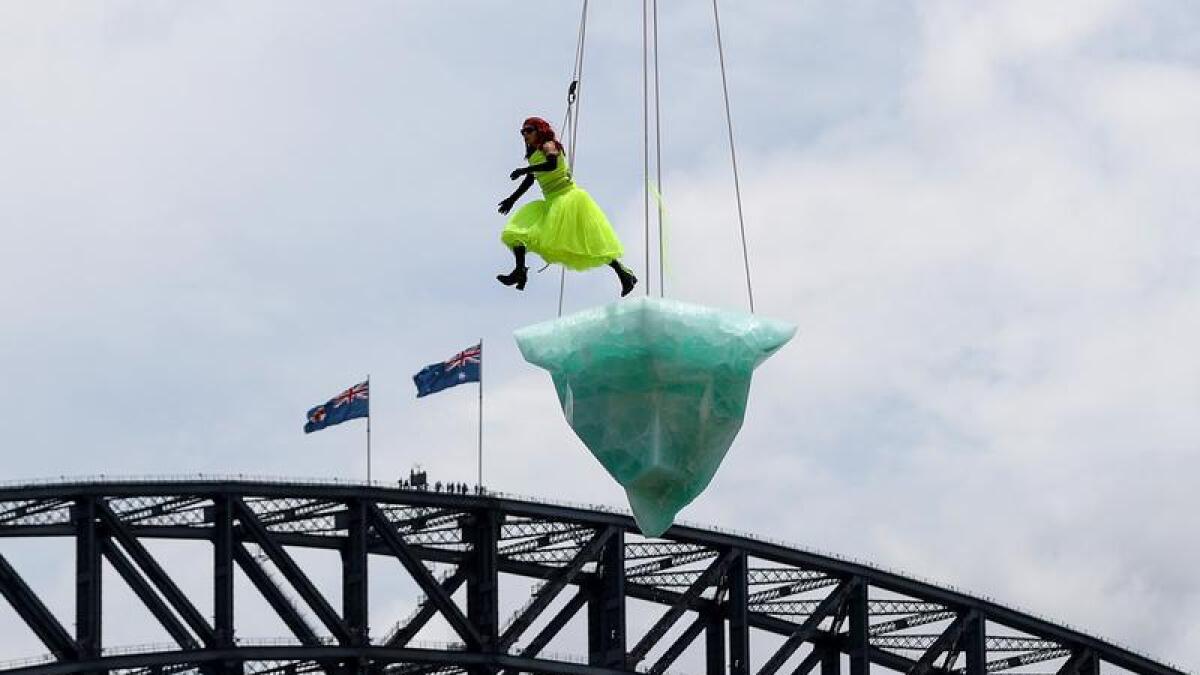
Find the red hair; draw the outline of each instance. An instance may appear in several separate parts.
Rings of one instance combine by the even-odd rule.
[[[553,142],[560,152],[564,149],[562,144],[557,139],[555,133],[550,124],[542,118],[538,117],[530,117],[523,121],[523,126],[530,127],[536,130],[537,143],[538,147],[547,142]]]

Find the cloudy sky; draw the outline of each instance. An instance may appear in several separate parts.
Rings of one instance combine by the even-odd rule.
[[[905,3],[764,1],[726,4],[722,17],[758,312],[798,324],[799,336],[757,373],[745,427],[711,486],[681,517],[873,561],[1062,621],[1188,669],[1200,669],[1200,551],[1195,484],[1200,422],[1200,8],[1191,0],[1091,0]],[[0,412],[6,480],[69,475],[222,474],[364,478],[362,423],[303,436],[304,411],[371,374],[375,478],[393,480],[421,462],[437,480],[474,480],[477,389],[468,386],[416,401],[412,373],[484,339],[486,483],[511,493],[621,507],[624,495],[568,430],[546,375],[521,361],[511,331],[556,314],[558,271],[536,275],[522,295],[492,279],[510,266],[494,204],[512,189],[507,173],[522,162],[518,125],[529,114],[560,120],[578,24],[578,2],[108,2],[0,2]],[[709,3],[665,2],[661,14],[663,187],[668,215],[667,295],[716,307],[745,310],[745,288]],[[643,280],[640,2],[592,3],[576,176],[608,212]],[[567,312],[615,300],[616,278],[604,270],[567,276]]]

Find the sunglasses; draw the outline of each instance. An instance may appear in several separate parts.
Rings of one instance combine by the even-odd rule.
[[[529,127],[524,127],[519,130],[522,135],[535,132],[536,130],[535,128]]]

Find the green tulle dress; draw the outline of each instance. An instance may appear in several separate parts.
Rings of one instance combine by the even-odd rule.
[[[623,256],[623,247],[605,214],[587,192],[573,182],[565,155],[560,154],[555,170],[533,173],[545,198],[525,204],[510,217],[501,235],[502,242],[510,248],[520,245],[542,258],[545,262],[561,264],[578,272],[604,265]],[[539,149],[528,157],[529,165],[535,165],[547,161],[546,155]]]

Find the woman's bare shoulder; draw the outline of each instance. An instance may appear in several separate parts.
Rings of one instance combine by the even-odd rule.
[[[542,145],[541,149],[545,155],[550,156],[555,156],[559,154],[558,146],[552,141],[548,141]]]

